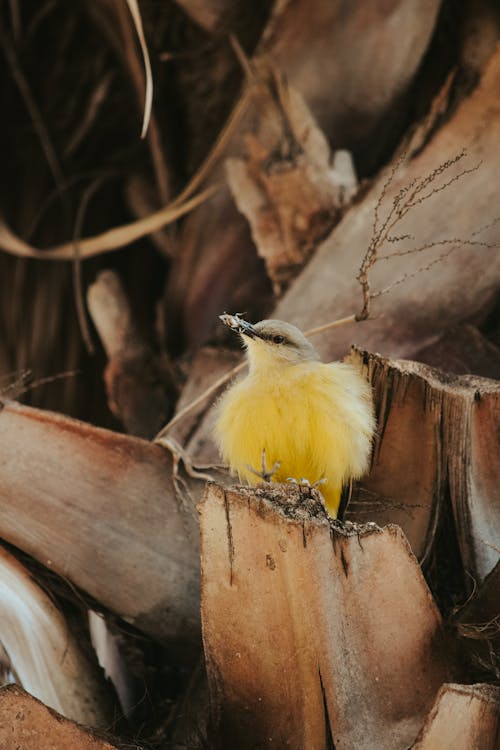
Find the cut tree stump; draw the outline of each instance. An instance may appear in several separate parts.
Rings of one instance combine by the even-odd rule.
[[[209,483],[201,505],[202,609],[203,634],[214,722],[223,748],[285,747],[324,748],[330,735],[337,750],[405,750],[414,740],[442,684],[455,670],[441,619],[418,565],[401,530],[397,526],[343,525],[328,518],[317,493],[297,486],[271,485],[227,490]]]
[[[444,684],[440,690],[435,703],[416,741],[410,750],[497,750],[500,746],[500,688],[485,684],[468,685]]]
[[[174,491],[172,480],[172,459],[165,449],[140,439],[102,429],[46,411],[29,408],[13,402],[4,402],[0,407],[0,452],[2,459],[0,478],[0,537],[15,545],[78,586],[103,605],[151,636],[174,646],[176,655],[181,656],[183,644],[189,647],[199,642],[199,568],[196,514],[193,508],[185,507]]]
[[[85,728],[66,719],[52,710],[17,686],[12,685],[0,689],[0,747],[4,750],[114,750],[120,746],[100,738]],[[139,746],[130,744],[131,750],[140,750]]]
[[[432,547],[435,532],[444,504],[450,496],[463,565],[480,584],[498,562],[500,541],[500,383],[486,378],[448,375],[418,362],[391,360],[353,350],[348,360],[363,367],[373,386],[378,426],[370,475],[353,492],[351,512],[348,516],[351,520],[372,520],[380,524],[394,522],[402,527],[416,555],[424,563]]]

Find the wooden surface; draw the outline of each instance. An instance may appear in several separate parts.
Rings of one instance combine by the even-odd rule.
[[[107,741],[88,731],[83,727],[65,719],[61,716],[48,708],[16,685],[12,685],[0,689],[0,747],[4,750],[113,750],[118,746]]]
[[[439,692],[435,704],[411,750],[483,750],[497,750],[499,746],[500,730],[500,689],[492,685],[483,684],[465,685],[445,684]]]
[[[325,747],[329,732],[338,750],[406,749],[415,738],[442,682],[454,672],[439,616],[420,569],[401,531],[396,527],[354,526],[346,530],[327,519],[318,501],[303,505],[299,486],[267,486],[267,490],[230,489],[209,484],[201,506],[203,636],[215,723],[220,727],[222,747]]]
[[[401,525],[417,557],[424,562],[430,553],[437,527],[447,502],[451,502],[463,565],[474,577],[477,583],[482,582],[499,560],[500,539],[500,384],[494,380],[466,375],[460,376],[448,375],[418,362],[388,359],[353,351],[349,359],[363,367],[374,388],[378,427],[371,472],[354,491],[349,519],[362,521],[373,520],[380,524],[392,522]],[[370,499],[370,492],[380,496],[380,501]]]
[[[197,521],[194,507],[184,506],[173,490],[171,456],[161,447],[142,440],[101,429],[58,415],[8,402],[0,410],[0,537],[32,555],[45,565],[70,580],[104,605],[149,634],[166,642],[175,642],[176,649],[199,638],[199,573]]]

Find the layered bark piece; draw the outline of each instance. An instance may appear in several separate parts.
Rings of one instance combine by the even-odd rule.
[[[0,642],[4,647],[13,671],[24,687],[46,704],[71,719],[91,726],[103,728],[109,725],[113,712],[111,696],[103,674],[99,669],[96,660],[90,655],[90,643],[86,645],[79,643],[62,614],[45,591],[34,582],[29,571],[14,557],[0,546]]]
[[[398,527],[378,528],[375,524],[342,526],[328,519],[315,492],[305,499],[301,487],[263,486],[252,491],[243,488],[228,490],[209,484],[201,508],[203,634],[214,715],[224,747],[324,747],[330,733],[336,748],[406,748],[414,739],[443,681],[453,672],[440,619],[418,565]]]
[[[498,460],[500,445],[500,383],[485,378],[447,375],[420,363],[386,359],[353,351],[349,359],[364,368],[373,385],[378,421],[372,468],[368,478],[354,491],[351,518],[364,520],[368,518],[379,523],[396,522],[402,526],[416,555],[424,562],[430,550],[440,513],[449,494],[453,510],[463,565],[480,583],[497,563],[500,543],[500,468]]]
[[[199,570],[196,520],[194,510],[184,506],[175,493],[172,482],[172,459],[164,449],[145,441],[98,428],[49,412],[41,411],[9,402],[0,411],[0,452],[2,456],[2,471],[0,475],[0,537],[26,551],[48,567],[68,578],[104,605],[149,634],[167,643],[174,642],[178,654],[183,643],[193,643],[199,639]]]
[[[441,4],[440,0],[406,0],[369,8],[361,1],[286,0],[275,5],[255,57],[270,60],[304,98],[319,126],[334,148],[346,148],[357,153],[371,170],[400,127],[398,105],[409,88],[428,46]],[[204,341],[213,327],[212,319],[224,309],[243,310],[256,315],[266,290],[262,271],[245,221],[234,208],[231,195],[227,191],[214,198],[186,221],[181,250],[175,261],[167,294],[168,316],[170,320],[180,306],[188,346]],[[279,117],[268,117],[260,99],[252,104],[251,117],[238,125],[238,137],[232,140],[224,155],[243,155],[241,134],[252,133],[267,150],[274,146],[262,136],[264,128],[275,133],[280,126]],[[183,7],[194,6],[183,1]],[[300,175],[296,170],[293,175],[300,179]],[[269,293],[264,300],[269,304]],[[325,162],[324,170],[331,166]]]
[[[249,221],[257,252],[265,261],[267,272],[277,293],[297,274],[319,242],[327,235],[339,218],[341,206],[352,198],[357,190],[357,179],[348,152],[337,154],[337,161],[344,168],[331,169],[329,144],[318,127],[299,92],[277,77],[269,81],[269,90],[263,89],[258,100],[265,98],[271,124],[276,121],[274,127],[268,126],[264,143],[251,133],[246,136],[246,159],[230,158],[226,163],[228,180],[235,203]]]

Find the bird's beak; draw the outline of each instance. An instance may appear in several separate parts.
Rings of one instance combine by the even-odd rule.
[[[231,315],[226,313],[218,317],[224,324],[237,333],[247,336],[250,338],[260,338],[260,335],[256,329],[249,323],[237,315]]]

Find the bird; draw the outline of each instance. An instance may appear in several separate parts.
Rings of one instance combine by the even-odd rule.
[[[248,373],[235,381],[227,388],[216,405],[215,436],[222,459],[240,480],[254,486],[263,480],[279,482],[293,480],[319,487],[329,515],[336,518],[344,486],[366,473],[370,466],[372,442],[375,430],[374,408],[371,387],[360,371],[352,364],[341,362],[324,363],[311,343],[299,329],[290,323],[273,319],[262,320],[252,325],[237,314],[226,314],[219,316],[223,323],[241,336],[248,363]]]

